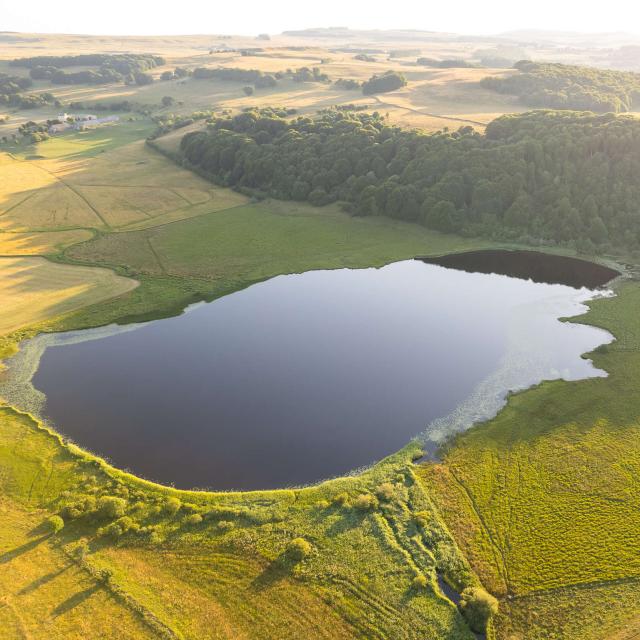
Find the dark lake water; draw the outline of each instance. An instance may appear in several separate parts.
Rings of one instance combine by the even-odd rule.
[[[494,414],[506,391],[551,378],[574,379],[602,374],[579,355],[610,339],[598,329],[558,321],[557,317],[575,314],[593,293],[560,284],[537,283],[504,275],[472,273],[414,260],[375,269],[319,271],[277,277],[207,304],[197,305],[178,317],[121,328],[42,336],[41,357],[32,384],[47,396],[41,412],[56,428],[75,442],[144,477],[183,488],[254,489],[304,484],[344,473],[393,453],[434,422],[437,441],[448,428],[445,416],[457,416],[457,422]],[[456,412],[466,401],[472,412],[460,417]]]

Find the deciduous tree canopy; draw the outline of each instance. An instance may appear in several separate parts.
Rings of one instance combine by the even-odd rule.
[[[485,87],[502,93],[517,95],[523,103],[532,106],[559,109],[581,109],[602,112],[622,112],[640,108],[640,74],[629,72],[607,70],[553,63],[538,63],[527,61],[520,61],[514,67],[521,72],[504,78],[488,77],[481,82]]]
[[[390,126],[379,115],[334,110],[291,120],[268,108],[213,120],[207,131],[188,133],[181,142],[185,161],[211,180],[258,194],[285,199],[304,200],[319,205],[341,200],[355,215],[383,215],[421,223],[433,229],[499,238],[570,245],[586,250],[608,246],[637,248],[640,236],[640,122],[633,117],[574,112],[541,111],[500,117],[489,124],[483,136],[469,127],[432,134]]]

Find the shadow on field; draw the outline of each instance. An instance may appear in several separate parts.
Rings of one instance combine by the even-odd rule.
[[[360,527],[367,514],[359,514],[345,513],[342,517],[334,522],[328,527],[326,532],[329,537],[333,537],[337,535],[343,534],[353,529]]]
[[[46,535],[39,538],[30,541],[20,546],[10,550],[0,555],[0,564],[4,564],[9,562],[15,558],[23,554],[28,552],[33,549],[46,540],[50,536]]]
[[[251,587],[258,591],[261,591],[269,588],[289,576],[291,568],[291,563],[287,560],[285,556],[281,556],[269,564],[251,583]]]
[[[56,578],[61,575],[73,566],[72,564],[68,564],[60,569],[53,571],[38,578],[25,587],[19,591],[19,595],[25,595],[31,593],[36,590],[40,587],[50,582]]]
[[[95,585],[73,595],[58,605],[53,611],[53,616],[58,616],[70,611],[87,600],[102,587],[99,585]]]

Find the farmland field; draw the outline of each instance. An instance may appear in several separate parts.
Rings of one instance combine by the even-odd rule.
[[[247,199],[230,191],[218,189],[189,172],[182,170],[158,153],[145,146],[143,141],[120,140],[116,144],[104,131],[101,136],[85,140],[86,133],[64,136],[65,144],[58,144],[61,138],[40,143],[28,154],[20,158],[5,155],[0,166],[2,209],[0,216],[0,229],[8,231],[27,231],[81,228],[114,229],[152,226],[242,204]]]
[[[1,257],[0,262],[0,296],[3,312],[0,322],[0,335],[5,335],[28,325],[67,314],[86,306],[119,296],[135,288],[137,282],[116,275],[110,270],[51,263],[40,257]]]

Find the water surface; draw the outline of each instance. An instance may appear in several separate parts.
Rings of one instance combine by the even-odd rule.
[[[579,355],[610,339],[606,333],[595,328],[557,321],[558,317],[578,313],[592,292],[559,284],[538,283],[501,275],[464,272],[415,260],[396,263],[379,269],[319,271],[277,277],[207,304],[197,305],[181,316],[127,327],[38,337],[43,353],[32,384],[47,396],[41,411],[60,432],[87,448],[144,477],[183,488],[258,489],[302,484],[345,473],[396,451],[431,424],[434,442],[469,418],[455,413],[471,406],[473,420],[495,411],[509,389],[523,388],[546,378],[575,379],[602,374]],[[454,426],[446,417],[459,415]]]

